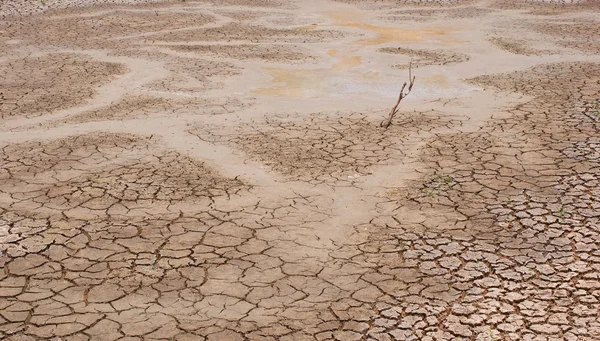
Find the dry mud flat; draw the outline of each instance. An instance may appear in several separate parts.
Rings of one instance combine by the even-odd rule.
[[[445,0],[435,1],[136,1],[0,1],[0,292],[0,340],[220,340],[600,340],[600,7],[596,1]],[[385,131],[378,126],[392,104],[412,62],[417,79],[414,91],[403,103],[395,124]]]

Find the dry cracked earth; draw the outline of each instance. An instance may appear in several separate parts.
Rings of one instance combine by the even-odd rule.
[[[0,340],[204,340],[208,341],[437,340],[600,340],[600,4],[594,0],[225,0],[138,1],[134,0],[0,0]],[[388,130],[379,126],[394,102],[411,65],[417,83]]]

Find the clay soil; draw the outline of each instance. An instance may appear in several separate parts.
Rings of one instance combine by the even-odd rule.
[[[0,340],[199,340],[216,341],[383,340],[600,340],[600,4],[594,0],[340,0],[114,1],[72,0],[0,0]],[[417,82],[388,130],[378,126],[394,103],[411,64]]]

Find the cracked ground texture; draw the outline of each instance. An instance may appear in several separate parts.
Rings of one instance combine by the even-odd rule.
[[[0,83],[2,87],[0,94],[0,118],[14,116],[34,116],[81,104],[94,95],[96,87],[108,82],[116,76],[126,72],[126,68],[122,64],[100,62],[69,54],[51,54],[41,57],[27,57],[15,60],[8,60],[1,64],[1,78]]]
[[[596,1],[531,0],[221,1],[48,0],[0,2],[0,340],[205,340],[209,341],[436,340],[600,340],[600,107],[599,8]],[[389,129],[380,128],[412,64],[417,83]]]

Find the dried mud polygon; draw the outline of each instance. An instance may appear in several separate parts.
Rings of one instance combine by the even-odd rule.
[[[0,118],[41,116],[84,103],[96,94],[96,88],[110,81],[119,75],[127,72],[126,67],[120,64],[95,61],[84,56],[69,54],[50,54],[38,57],[29,57],[4,62],[0,64],[0,88]]]
[[[390,25],[432,25],[447,22],[478,31],[462,55],[464,41],[432,48],[430,44],[389,42],[387,51],[408,55],[426,72],[469,60],[477,77],[466,80],[477,89],[458,94],[439,92],[450,99],[427,98],[418,81],[410,100],[421,104],[416,111],[401,109],[389,130],[378,126],[392,103],[367,111],[350,109],[312,110],[313,99],[248,98],[226,88],[227,78],[244,80],[247,65],[270,62],[303,64],[346,38],[365,38],[356,30],[322,28],[296,29],[289,27],[319,19],[304,3],[238,0],[114,5],[55,10],[42,15],[4,18],[0,21],[1,115],[13,124],[0,127],[0,334],[2,340],[330,340],[465,340],[597,340],[599,335],[600,199],[600,66],[595,55],[594,17],[598,7],[594,1],[493,1],[493,10],[474,1],[341,1],[352,5],[323,2],[338,9],[361,8]],[[107,61],[118,55],[134,65],[161,65],[164,77],[139,76],[137,71]],[[509,56],[496,66],[493,54],[473,48],[491,39],[502,49],[531,57]],[[101,85],[115,91],[118,96],[105,101],[95,95]],[[370,99],[358,94],[342,103],[346,109]],[[528,34],[539,34],[535,52],[522,39],[534,40]],[[44,115],[72,108],[73,112],[45,119]],[[471,121],[463,112],[486,111]],[[513,60],[528,60],[529,67],[510,64]],[[283,110],[264,110],[272,100]],[[21,6],[22,14],[43,9]],[[98,101],[91,110],[84,107],[88,100]],[[539,64],[539,58],[564,62]],[[307,107],[295,113],[297,102]]]

